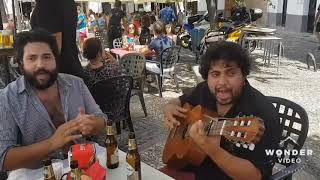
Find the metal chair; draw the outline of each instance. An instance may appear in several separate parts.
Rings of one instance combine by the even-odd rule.
[[[268,99],[275,107],[278,112],[278,115],[280,119],[280,124],[282,132],[281,137],[279,144],[279,149],[285,150],[286,149],[294,149],[299,151],[302,147],[306,139],[308,131],[309,126],[309,122],[307,112],[299,105],[289,100],[283,98],[277,97],[273,97],[269,96]],[[273,175],[272,175],[271,179],[276,180],[283,179],[288,180],[292,180],[292,174],[301,169],[303,165],[301,163],[289,164],[282,162],[282,166],[283,165],[287,167],[285,168]],[[283,154],[280,158],[286,158],[295,159],[300,157],[296,156],[290,155],[292,156],[287,157]]]
[[[131,92],[131,96],[138,95],[140,102],[144,112],[145,116],[147,116],[147,112],[143,95],[143,90],[145,79],[145,71],[146,61],[145,57],[138,53],[131,53],[123,56],[120,60],[120,65],[125,72],[126,75],[128,75],[132,76],[133,80],[133,88]]]
[[[131,119],[129,106],[130,104],[131,91],[133,86],[133,80],[131,76],[119,76],[100,81],[95,83],[90,89],[92,95],[96,102],[100,107],[103,112],[107,115],[109,119],[116,123],[117,133],[120,134],[121,132],[120,122],[123,121],[124,127],[125,129],[125,121],[127,121],[130,131],[134,132],[133,124]]]
[[[168,76],[173,79],[176,85],[177,91],[179,88],[179,86],[177,78],[175,72],[175,66],[176,64],[179,60],[179,54],[181,47],[179,46],[175,46],[164,49],[161,53],[160,56],[160,63],[154,61],[150,61],[146,63],[146,67],[147,73],[148,74],[156,75],[159,92],[159,96],[162,97],[162,92],[163,78]]]
[[[104,42],[103,31],[95,31],[95,38],[98,38],[101,42],[102,44]]]
[[[122,38],[117,38],[113,40],[113,48],[122,48],[123,45]]]

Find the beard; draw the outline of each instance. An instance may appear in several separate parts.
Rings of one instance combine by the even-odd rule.
[[[32,73],[33,72],[30,72],[23,70],[23,73],[27,82],[30,83],[31,86],[39,90],[44,90],[50,87],[54,84],[57,79],[58,73],[56,67],[54,70],[50,71],[43,68],[41,68],[36,71]],[[46,80],[40,80],[36,77],[40,75],[47,75],[48,77],[48,79]]]

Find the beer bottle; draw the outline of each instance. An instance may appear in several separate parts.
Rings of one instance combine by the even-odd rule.
[[[118,167],[119,165],[118,146],[118,144],[115,136],[114,129],[112,125],[112,122],[109,121],[107,124],[106,133],[107,134],[105,144],[106,148],[107,164],[107,168],[112,169],[114,169]]]
[[[78,167],[78,161],[74,160],[72,162],[71,160],[70,166],[71,170],[70,177],[71,180],[81,180],[81,174],[82,174],[80,169]]]
[[[137,146],[135,138],[135,134],[132,132],[130,132],[129,135],[128,148],[128,152],[126,156],[127,175],[127,180],[141,180],[141,167],[140,156],[138,152]]]
[[[45,159],[47,160],[43,160],[44,168],[44,180],[56,180],[55,174],[54,173],[52,164],[51,159]]]

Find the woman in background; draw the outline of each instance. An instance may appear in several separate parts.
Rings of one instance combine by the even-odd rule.
[[[121,75],[121,70],[119,65],[116,61],[114,57],[109,53],[104,51],[102,47],[101,42],[98,38],[89,38],[84,42],[83,49],[83,56],[89,60],[89,64],[84,68],[85,80],[86,85],[90,88],[94,83],[103,80],[107,79],[112,77]]]
[[[84,40],[87,36],[87,30],[86,28],[87,24],[86,17],[82,10],[80,6],[77,7],[78,16],[77,29],[77,33],[79,37],[79,41],[80,49],[82,49]]]
[[[167,24],[165,26],[165,32],[166,36],[170,38],[174,43],[175,45],[177,40],[177,35],[175,35],[174,29],[171,23]]]

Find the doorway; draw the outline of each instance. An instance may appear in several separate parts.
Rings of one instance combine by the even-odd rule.
[[[282,17],[282,21],[281,25],[284,27],[286,23],[287,8],[288,0],[283,0],[283,6]]]
[[[308,21],[307,28],[307,32],[311,32],[312,33],[314,28],[314,24],[316,11],[316,6],[317,0],[310,0],[309,5]]]

